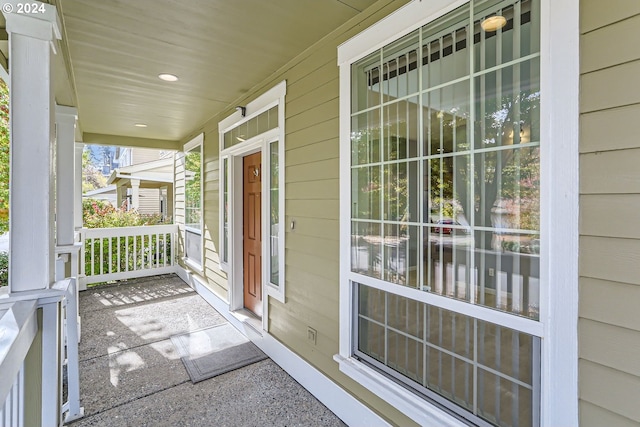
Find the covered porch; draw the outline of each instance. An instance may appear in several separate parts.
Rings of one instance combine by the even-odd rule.
[[[328,3],[287,1],[275,6],[255,1],[243,6],[257,17],[247,27],[245,11],[230,3],[203,11],[193,6],[176,9],[174,5],[152,2],[87,4],[61,0],[29,3],[29,12],[19,12],[27,3],[9,0],[3,9],[0,27],[6,27],[5,40],[0,46],[3,75],[11,91],[11,179],[9,288],[0,292],[0,330],[8,332],[0,336],[0,426],[55,426],[73,422],[83,425],[122,425],[190,424],[201,425],[203,421],[223,425],[238,425],[238,416],[252,416],[248,424],[340,425],[339,421],[268,359],[214,382],[191,386],[178,369],[180,362],[162,345],[171,334],[200,327],[193,314],[194,306],[203,308],[201,321],[225,321],[184,284],[163,285],[164,278],[148,289],[128,285],[112,285],[108,288],[79,294],[90,281],[121,280],[176,272],[184,226],[141,227],[137,230],[86,232],[82,227],[81,147],[85,144],[119,145],[182,151],[184,144],[214,116],[235,111],[235,104],[269,74],[375,2],[371,0],[333,1]],[[132,308],[146,324],[126,325],[118,315]],[[175,312],[159,310],[153,305],[176,301],[193,303]],[[189,23],[178,37],[166,31],[170,23]],[[173,87],[157,78],[169,72],[181,77]],[[242,411],[238,410],[238,390],[250,391]],[[204,154],[213,163],[215,144],[212,140]],[[294,16],[314,16],[314,24],[303,23]],[[106,296],[116,288],[120,296]],[[163,330],[163,324],[179,328]],[[158,41],[156,34],[168,36]],[[277,22],[278,32],[270,31]]]

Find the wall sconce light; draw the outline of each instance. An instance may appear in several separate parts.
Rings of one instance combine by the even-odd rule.
[[[246,107],[242,106],[237,106],[235,107],[236,111],[240,111],[241,112],[241,116],[244,117],[246,116]]]

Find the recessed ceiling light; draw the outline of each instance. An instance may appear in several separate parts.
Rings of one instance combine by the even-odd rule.
[[[147,124],[143,123],[135,123],[135,125],[133,126],[141,128],[146,128],[147,126]]]
[[[507,21],[505,17],[500,15],[491,16],[482,21],[480,25],[485,32],[493,32],[498,30],[506,25]]]
[[[162,80],[170,82],[174,82],[178,80],[178,77],[175,75],[166,73],[163,73],[158,75],[158,77]]]

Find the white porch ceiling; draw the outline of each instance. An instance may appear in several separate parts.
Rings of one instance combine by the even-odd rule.
[[[73,78],[72,82],[56,81],[56,93],[59,103],[77,103],[82,132],[164,140],[180,140],[298,54],[376,1],[373,0],[103,0],[52,0],[61,9]],[[180,81],[169,83],[157,79],[159,73],[170,73],[179,76]],[[134,123],[147,123],[148,128],[136,128]],[[64,67],[64,61],[59,57],[56,68]]]

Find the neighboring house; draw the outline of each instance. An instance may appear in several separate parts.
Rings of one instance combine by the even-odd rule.
[[[58,103],[77,105],[84,142],[179,151],[169,165],[175,203],[174,221],[180,229],[178,274],[335,413],[351,425],[500,426],[631,426],[640,424],[640,319],[640,228],[636,220],[640,202],[640,143],[631,124],[640,119],[640,2],[633,0],[384,0],[224,2],[214,8],[182,2],[180,8],[149,0],[112,4],[58,0],[64,20],[54,15],[19,16],[6,31],[32,43],[8,62],[18,77],[12,81],[12,113],[23,120],[13,122],[18,162],[35,143],[45,153],[50,143],[50,93],[30,91],[31,83],[51,79],[50,61],[29,52],[36,48],[48,59],[50,34],[63,34],[61,53],[72,60],[55,62],[59,79],[74,75],[56,95]],[[11,206],[23,214],[11,228],[17,253],[18,292],[49,285],[50,247],[35,237],[51,235],[48,156],[40,155],[29,174],[18,170],[18,182],[31,183],[36,197]],[[124,188],[153,175],[156,161],[120,167],[109,181]],[[176,72],[179,81],[159,83],[156,74]],[[48,132],[28,133],[37,125]],[[172,22],[180,31],[165,31]]]
[[[116,206],[122,206],[124,202],[129,209],[134,209],[143,214],[160,214],[165,222],[171,222],[173,215],[173,152],[139,148],[116,147],[116,160],[118,167],[111,172],[107,183],[117,187],[115,202]]]
[[[108,186],[101,188],[85,192],[82,194],[83,199],[94,199],[106,201],[110,202],[114,206],[118,206],[116,203],[116,195],[117,189],[116,185],[108,185]]]

